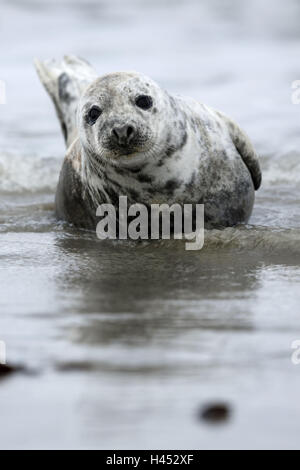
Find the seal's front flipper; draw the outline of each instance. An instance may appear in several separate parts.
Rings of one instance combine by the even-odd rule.
[[[258,156],[257,155],[249,138],[241,128],[234,122],[230,119],[226,117],[229,127],[230,135],[235,146],[241,157],[248,169],[251,175],[253,182],[255,190],[257,190],[260,188],[262,180],[262,175]]]
[[[58,117],[60,121],[66,144],[68,146],[73,142],[77,135],[76,116],[77,107],[80,97],[87,86],[98,77],[93,68],[85,61],[74,56],[65,56],[62,61],[49,60],[43,61],[35,60],[35,66],[40,79],[46,89],[53,100]]]

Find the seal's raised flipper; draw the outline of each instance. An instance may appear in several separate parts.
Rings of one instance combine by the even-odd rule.
[[[252,178],[255,190],[257,190],[260,188],[262,180],[262,175],[259,160],[257,155],[252,145],[250,140],[246,134],[234,123],[232,126],[232,139],[235,145],[245,164],[248,168]]]
[[[262,175],[258,156],[254,149],[252,144],[249,138],[245,133],[236,123],[226,116],[226,120],[228,124],[229,128],[230,135],[235,146],[241,157],[248,169],[251,175],[253,182],[255,190],[257,190],[260,188],[262,180]]]
[[[68,146],[73,142],[77,135],[76,116],[77,106],[81,95],[88,85],[98,77],[93,68],[85,61],[74,56],[65,56],[62,61],[49,60],[43,61],[35,60],[35,66],[40,79],[46,89],[53,100],[58,117],[60,121],[66,144]]]

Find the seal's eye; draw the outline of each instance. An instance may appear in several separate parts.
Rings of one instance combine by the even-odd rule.
[[[153,104],[153,100],[152,100],[151,96],[143,95],[141,95],[137,97],[135,103],[138,107],[144,110],[147,110],[151,108]]]
[[[102,112],[100,108],[96,106],[93,106],[90,110],[88,114],[87,119],[90,125],[93,125],[97,120],[101,114]]]

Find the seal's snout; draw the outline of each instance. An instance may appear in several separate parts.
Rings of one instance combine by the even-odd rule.
[[[134,127],[130,124],[124,124],[126,125],[122,125],[114,126],[112,130],[112,137],[113,141],[117,143],[119,145],[125,146],[130,144],[134,137],[136,132]]]

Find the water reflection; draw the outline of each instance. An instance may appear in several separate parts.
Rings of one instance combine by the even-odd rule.
[[[242,262],[230,253],[212,252],[205,251],[191,255],[184,250],[184,245],[177,242],[137,244],[122,243],[105,243],[90,239],[83,241],[76,238],[65,238],[57,237],[56,246],[66,263],[65,268],[59,274],[56,282],[72,296],[72,292],[76,293],[76,312],[85,315],[85,319],[78,328],[76,339],[83,342],[104,344],[116,341],[123,343],[138,344],[157,340],[163,342],[186,331],[199,332],[205,329],[248,329],[252,327],[251,316],[251,308],[247,306],[247,301],[259,287],[257,271],[261,265],[260,259],[244,253]]]

